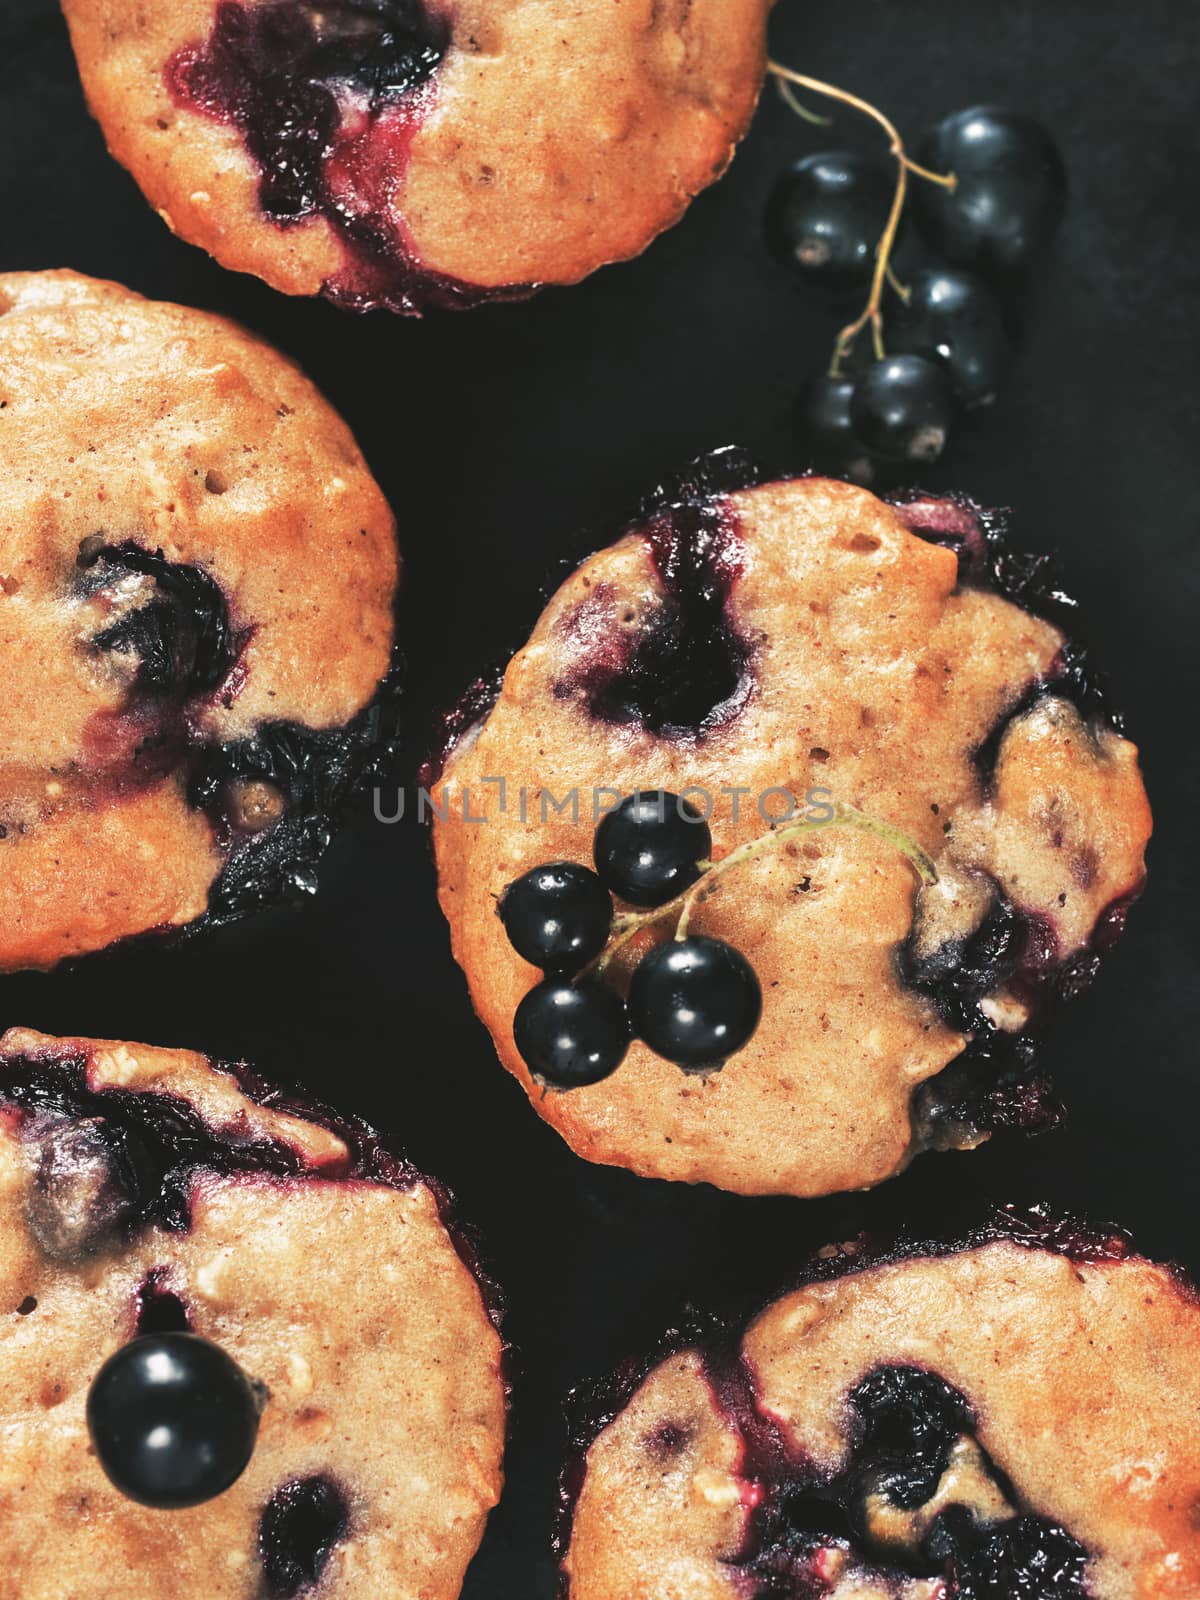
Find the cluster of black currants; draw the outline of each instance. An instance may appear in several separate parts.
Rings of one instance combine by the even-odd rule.
[[[762,999],[757,975],[743,955],[724,941],[686,933],[689,892],[710,868],[711,836],[707,823],[686,800],[667,791],[640,791],[629,796],[601,819],[594,840],[595,871],[569,860],[536,867],[507,887],[498,910],[510,942],[523,959],[542,969],[546,976],[523,998],[514,1018],[514,1042],[533,1076],[546,1087],[564,1090],[599,1082],[617,1070],[635,1036],[659,1055],[690,1072],[713,1071],[750,1039],[760,1019]],[[656,945],[637,963],[626,999],[603,976],[617,947],[679,900],[680,918],[675,936]],[[653,910],[617,915],[613,896],[633,907]]]
[[[838,286],[871,283],[867,307],[839,335],[829,370],[804,388],[799,407],[800,435],[814,465],[869,482],[879,462],[928,462],[940,457],[958,412],[993,402],[1006,375],[1011,352],[1003,293],[1026,273],[1049,244],[1066,208],[1067,180],[1063,157],[1048,130],[1025,114],[984,106],[953,113],[929,131],[910,160],[891,122],[865,102],[775,65],[772,69],[795,109],[793,84],[842,100],[873,117],[889,133],[897,176],[855,150],[814,155],[801,160],[778,182],[767,205],[766,228],[770,249],[804,280]],[[903,283],[893,270],[892,253],[898,237],[910,179],[916,222],[930,254],[921,256]],[[856,360],[855,338],[869,328],[872,359]]]

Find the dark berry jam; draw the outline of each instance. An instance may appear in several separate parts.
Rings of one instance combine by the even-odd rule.
[[[342,729],[320,730],[286,722],[261,725],[251,738],[220,746],[200,734],[201,711],[215,704],[230,707],[243,684],[242,656],[254,629],[239,622],[218,582],[201,566],[170,562],[163,553],[128,542],[109,546],[98,538],[84,542],[78,561],[78,594],[103,618],[87,646],[94,655],[129,659],[132,675],[121,707],[95,715],[87,725],[77,785],[100,798],[140,790],[177,771],[184,775],[190,803],[209,817],[227,860],[203,916],[191,929],[223,922],[260,907],[313,893],[318,865],[352,794],[367,781],[388,777],[398,749],[399,664],[393,666],[370,707]],[[148,590],[133,602],[121,591],[130,578],[145,580]]]
[[[266,1592],[273,1600],[289,1600],[318,1583],[336,1546],[346,1538],[350,1530],[350,1510],[344,1493],[330,1478],[320,1475],[288,1482],[275,1491],[260,1516],[259,1549]]]
[[[80,560],[86,588],[93,592],[115,583],[122,574],[140,574],[154,581],[154,599],[127,612],[92,639],[91,648],[96,652],[113,651],[137,658],[137,686],[147,697],[186,700],[213,691],[228,679],[246,639],[232,628],[225,596],[211,575],[200,567],[169,562],[160,550],[150,551],[128,542],[104,548]]]
[[[757,481],[757,470],[739,450],[713,452],[656,492],[645,505],[638,531],[644,539],[661,585],[657,607],[629,632],[613,630],[603,594],[585,603],[579,616],[568,624],[579,634],[581,665],[554,687],[563,698],[581,696],[593,716],[605,722],[636,727],[660,738],[695,741],[734,722],[754,689],[753,650],[732,619],[730,601],[743,565],[743,547],[728,495]],[[598,629],[591,620],[598,605],[603,611],[606,625]]]
[[[323,730],[288,722],[262,724],[249,739],[227,744],[196,743],[188,753],[189,801],[209,816],[227,853],[226,865],[209,895],[208,909],[194,929],[228,921],[258,908],[311,895],[317,890],[317,869],[352,796],[369,782],[387,778],[396,759],[398,736],[399,667],[383,683],[373,704],[342,728]]]
[[[346,267],[324,286],[324,293],[340,305],[359,310],[381,307],[410,314],[426,307],[464,308],[488,299],[513,298],[530,291],[526,285],[491,291],[424,270],[413,254],[394,205],[415,134],[434,103],[437,69],[450,43],[448,22],[419,0],[272,0],[255,5],[219,0],[209,38],[178,51],[166,65],[166,83],[177,104],[236,128],[259,172],[258,201],[264,218],[283,229],[319,215],[336,231],[345,252]]]

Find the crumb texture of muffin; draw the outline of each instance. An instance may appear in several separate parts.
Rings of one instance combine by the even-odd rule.
[[[147,930],[180,926],[211,910],[236,911],[290,889],[308,888],[339,803],[369,739],[364,714],[390,668],[397,563],[392,516],[345,424],[290,362],[228,321],[66,272],[0,275],[0,971],[45,967]]]
[[[765,30],[770,0],[604,0],[584,7],[548,0],[183,0],[151,7],[136,0],[67,0],[64,6],[86,94],[111,148],[171,228],[230,267],[254,273],[285,293],[327,295],[345,305],[410,311],[526,292],[543,283],[573,283],[605,263],[636,255],[726,168],[753,114],[765,69]]]
[[[994,1236],[942,1253],[863,1261],[852,1247],[831,1254],[805,1285],[774,1303],[730,1346],[684,1348],[661,1361],[588,1444],[566,1495],[570,1526],[564,1541],[564,1600],[985,1600],[1188,1600],[1200,1591],[1199,1304],[1179,1275],[1131,1253],[1120,1238],[1083,1248],[1022,1234]]]
[[[1141,886],[1151,820],[1134,747],[1114,727],[1083,655],[1065,637],[1042,566],[1009,552],[998,519],[957,498],[888,504],[848,484],[811,478],[728,488],[729,459],[655,499],[625,538],[585,561],[562,585],[505,673],[495,704],[456,730],[432,798],[440,899],[477,1009],[504,1063],[579,1155],[653,1176],[710,1183],[736,1192],[812,1195],[871,1186],[900,1171],[920,1149],[970,1148],[1000,1129],[1042,1130],[1062,1113],[1032,1051],[1031,1032],[1052,1002],[1088,983]],[[633,790],[667,790],[708,811],[715,860],[768,831],[774,818],[831,802],[855,807],[904,831],[935,863],[938,882],[923,888],[901,852],[872,833],[830,827],[789,838],[720,876],[693,909],[689,931],[732,944],[755,967],[764,1001],[757,1033],[715,1073],[687,1075],[637,1042],[613,1075],[589,1087],[542,1094],[513,1045],[513,1014],[538,977],[504,939],[495,908],[508,885],[541,862],[591,862],[597,814]],[[645,948],[646,933],[622,948],[608,972],[619,988]]]
[[[315,1113],[242,1074],[185,1051],[13,1031],[0,1040],[0,1520],[1,1590],[24,1600],[104,1600],[116,1591],[130,1600],[283,1600],[308,1591],[340,1600],[402,1594],[454,1600],[500,1489],[506,1410],[501,1341],[480,1285],[445,1226],[441,1193],[357,1125]],[[186,1328],[223,1348],[267,1394],[253,1457],[231,1489],[202,1505],[170,1512],[145,1508],[112,1487],[89,1443],[84,1411],[92,1377],[108,1357],[137,1334]]]

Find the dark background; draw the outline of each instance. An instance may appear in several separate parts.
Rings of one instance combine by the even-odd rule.
[[[1143,755],[1157,822],[1150,888],[1096,989],[1061,1019],[1046,1054],[1073,1111],[1067,1130],[1030,1143],[998,1142],[974,1154],[929,1157],[873,1195],[814,1203],[744,1199],[637,1180],[576,1161],[499,1067],[451,959],[424,832],[412,822],[382,827],[364,803],[329,858],[315,902],[172,948],[147,943],[59,974],[0,981],[0,1023],[193,1046],[311,1085],[393,1132],[415,1160],[453,1186],[508,1294],[516,1379],[508,1490],[465,1587],[467,1600],[549,1600],[553,1581],[548,1546],[564,1391],[650,1343],[683,1306],[767,1295],[816,1244],[912,1218],[973,1219],[986,1199],[1051,1200],[1126,1224],[1146,1251],[1200,1266],[1197,1232],[1196,729],[1189,686],[1200,576],[1196,300],[1200,236],[1193,201],[1197,59],[1188,9],[1163,0],[1008,0],[780,2],[771,40],[777,57],[875,100],[910,138],[950,110],[988,99],[1044,118],[1064,145],[1074,187],[1070,216],[1027,307],[1021,356],[1001,404],[968,420],[924,482],[1016,508],[1019,544],[1056,551]],[[72,266],[148,293],[230,313],[296,356],[350,421],[397,512],[407,571],[402,617],[414,751],[434,709],[523,639],[558,564],[583,554],[657,477],[704,449],[735,440],[792,469],[805,465],[787,426],[795,390],[826,361],[841,308],[788,280],[761,246],[760,214],[773,177],[793,156],[874,135],[849,112],[833,130],[810,130],[769,94],[732,172],[639,260],[522,305],[412,321],[350,318],[321,303],[293,303],[173,239],[106,151],[86,112],[54,0],[3,0],[0,9],[0,269]]]

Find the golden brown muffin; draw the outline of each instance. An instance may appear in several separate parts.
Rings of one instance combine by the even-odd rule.
[[[580,279],[607,262],[636,255],[725,169],[753,114],[764,72],[767,0],[594,0],[588,7],[548,0],[221,0],[63,0],[84,87],[110,147],[172,229],[233,268],[254,273],[287,294],[326,294],[342,305],[415,311],[426,305],[462,305]]]
[[[273,1600],[315,1585],[332,1600],[408,1595],[454,1600],[499,1490],[506,1415],[501,1343],[478,1283],[446,1228],[441,1192],[381,1146],[368,1129],[312,1110],[191,1052],[10,1031],[0,1041],[0,1505],[1,1592],[25,1600],[197,1600]],[[184,1511],[148,1510],[111,1486],[88,1442],[84,1408],[92,1379],[106,1358],[136,1336],[182,1326],[220,1346],[267,1395],[251,1463],[225,1494]]]
[[[46,967],[146,930],[179,926],[212,909],[235,912],[290,888],[309,889],[339,803],[370,740],[363,714],[390,665],[397,566],[391,514],[346,426],[290,362],[228,321],[66,272],[0,275],[0,971]]]
[[[1200,1373],[1200,1310],[1193,1290],[1176,1273],[1129,1253],[1124,1238],[1075,1233],[1036,1214],[1026,1223],[1012,1216],[964,1248],[869,1259],[849,1248],[828,1254],[801,1288],[772,1304],[739,1340],[677,1349],[653,1368],[594,1439],[564,1482],[573,1520],[564,1554],[568,1600],[949,1600],[1191,1600],[1200,1590]]]
[[[519,1077],[540,1113],[587,1159],[746,1193],[818,1194],[879,1184],[924,1148],[973,1147],[999,1126],[1046,1127],[1058,1111],[1029,1053],[1028,1032],[1046,1000],[1086,982],[1141,884],[1150,817],[1134,749],[1104,719],[1082,661],[1057,625],[1028,609],[1040,570],[1005,552],[996,524],[959,499],[892,505],[848,484],[808,478],[725,492],[709,479],[662,498],[622,540],[583,563],[550,600],[528,643],[509,664],[495,706],[454,742],[432,800],[441,902],[476,1006],[506,1067]],[[636,1042],[612,1077],[568,1092],[543,1092],[514,1046],[513,1017],[538,975],[508,944],[496,912],[507,886],[543,862],[591,862],[597,814],[633,790],[663,790],[710,807],[714,859],[765,833],[792,796],[798,816],[812,793],[898,827],[933,859],[939,881],[921,890],[905,855],[869,832],[832,828],[790,838],[723,875],[694,909],[690,932],[728,942],[752,963],[764,996],[758,1032],[716,1072],[689,1075]],[[661,926],[628,943],[608,972],[620,987]]]

